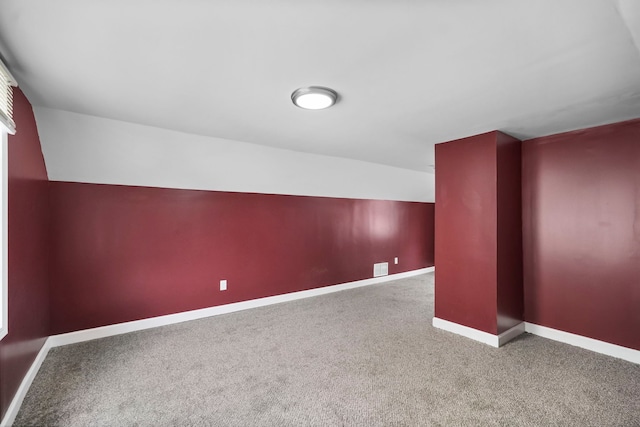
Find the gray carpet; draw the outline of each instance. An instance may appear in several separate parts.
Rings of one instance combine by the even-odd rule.
[[[52,349],[43,364],[14,423],[18,426],[467,426],[640,426],[640,366],[527,334],[498,349],[431,327],[433,308],[433,274],[246,311]]]

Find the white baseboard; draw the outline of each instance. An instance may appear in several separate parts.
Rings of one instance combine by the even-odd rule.
[[[527,322],[523,322],[499,335],[495,335],[435,317],[433,319],[433,326],[495,347],[500,347],[517,336],[525,332],[542,337],[582,348],[605,355],[625,360],[633,363],[640,364],[640,351],[575,334]]]
[[[434,267],[425,268],[386,276],[378,277],[313,289],[219,306],[128,322],[63,334],[55,335],[48,337],[18,389],[1,423],[0,427],[8,427],[12,425],[23,401],[39,369],[51,348],[120,334],[198,319],[223,314],[316,296],[411,277],[435,271]]]
[[[498,339],[499,345],[497,346],[502,346],[525,332],[525,321],[520,323],[498,335]]]
[[[492,346],[497,348],[505,344],[519,335],[525,332],[525,326],[523,322],[498,335],[492,334],[459,324],[435,317],[434,317],[432,322],[434,327],[448,331]]]
[[[51,336],[49,339],[51,347],[71,344],[111,336],[152,328],[229,313],[316,296],[386,282],[428,273],[434,271],[434,266],[411,271],[361,280],[302,291],[251,300],[168,315],[133,321]]]
[[[48,338],[43,345],[27,373],[23,379],[2,420],[0,427],[8,427],[12,425],[18,413],[22,403],[30,387],[49,351],[52,347]]]
[[[531,323],[525,322],[525,331],[538,336],[561,342],[589,350],[606,355],[622,359],[633,363],[640,364],[640,351],[575,334]]]
[[[10,427],[15,419],[25,396],[43,362],[51,348],[155,327],[167,325],[279,303],[332,293],[424,274],[435,271],[434,266],[412,271],[297,292],[252,300],[220,306],[112,325],[69,333],[50,336],[43,345],[17,391],[1,423],[0,427]],[[442,319],[434,317],[433,322],[434,327],[458,334],[495,347],[501,346],[524,332],[529,333],[635,363],[640,365],[640,351],[527,322],[522,322],[498,336]]]

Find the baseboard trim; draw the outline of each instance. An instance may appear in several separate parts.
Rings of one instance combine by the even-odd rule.
[[[34,379],[50,349],[59,346],[76,343],[162,326],[224,314],[321,295],[416,276],[435,271],[435,266],[386,276],[373,278],[280,295],[213,307],[135,321],[50,336],[46,340],[20,385],[1,423],[0,427],[11,427],[18,413],[22,403]]]
[[[521,334],[525,332],[545,338],[582,348],[598,353],[617,358],[637,364],[640,364],[640,350],[633,349],[575,334],[527,322],[523,322],[497,336],[489,333],[438,318],[433,317],[433,326],[495,347],[499,347]]]
[[[135,321],[51,336],[47,338],[19,387],[1,422],[0,427],[8,427],[12,425],[23,401],[42,364],[51,348],[146,329],[224,314],[327,294],[341,291],[420,275],[435,271],[435,266],[412,271],[329,286],[308,290],[225,305]],[[640,364],[640,351],[571,333],[527,322],[523,322],[499,335],[495,335],[442,319],[434,317],[432,322],[434,327],[479,341],[497,348],[508,342],[524,332],[529,333],[634,363]]]
[[[551,328],[527,322],[525,324],[525,331],[538,336],[582,348],[599,353],[628,361],[633,363],[640,364],[640,350],[636,350],[583,336]]]
[[[525,332],[525,326],[523,322],[498,335],[492,334],[442,319],[434,317],[432,323],[434,327],[448,331],[489,345],[497,348],[505,344],[519,335]]]
[[[286,302],[362,287],[415,276],[435,271],[433,266],[416,270],[384,276],[366,279],[318,288],[251,300],[168,315],[127,322],[62,334],[54,335],[49,338],[51,347],[62,346],[136,331],[219,315]]]
[[[22,403],[30,387],[49,351],[52,347],[49,338],[47,338],[27,373],[23,379],[2,420],[0,427],[8,427],[12,425],[18,413]]]
[[[525,332],[525,321],[518,324],[498,335],[499,347],[507,343]]]

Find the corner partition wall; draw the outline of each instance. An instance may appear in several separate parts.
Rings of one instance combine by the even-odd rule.
[[[498,347],[524,331],[523,314],[521,211],[521,141],[494,130],[489,133],[436,145],[435,259],[437,267],[435,274],[435,314],[433,325]]]
[[[640,118],[627,121],[527,140],[522,143],[497,131],[436,145],[435,262],[435,326],[496,346],[524,331],[640,364],[640,205],[640,204]]]

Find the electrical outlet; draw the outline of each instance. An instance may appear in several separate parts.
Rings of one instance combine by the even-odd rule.
[[[220,280],[220,291],[224,291],[227,290],[227,280]]]

